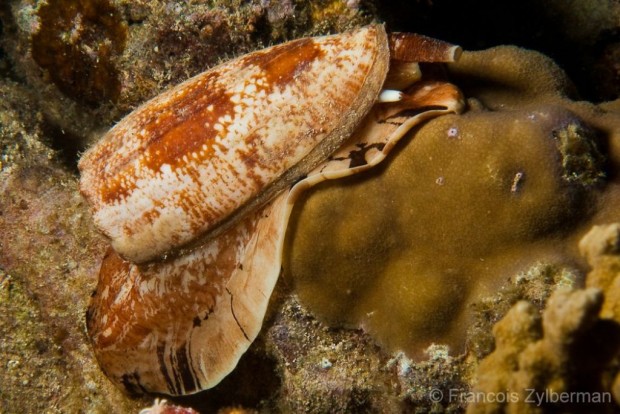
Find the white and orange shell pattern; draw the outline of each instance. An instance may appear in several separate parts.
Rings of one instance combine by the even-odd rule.
[[[464,101],[458,89],[445,81],[426,76],[417,63],[454,61],[460,48],[415,34],[386,34],[383,25],[372,25],[349,33],[296,40],[242,56],[196,76],[149,101],[124,118],[82,157],[80,189],[92,207],[94,221],[113,246],[104,258],[96,290],[87,314],[87,327],[99,365],[113,382],[132,393],[153,392],[175,395],[193,393],[214,386],[231,371],[259,333],[271,294],[280,273],[284,237],[292,205],[302,190],[324,180],[342,177],[369,168],[381,161],[400,138],[415,125],[428,118],[461,110]]]

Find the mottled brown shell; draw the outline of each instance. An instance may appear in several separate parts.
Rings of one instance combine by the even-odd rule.
[[[109,238],[116,251],[129,260],[139,263],[156,259],[183,246],[201,244],[203,235],[214,237],[306,174],[331,153],[349,136],[376,100],[388,70],[389,46],[383,26],[375,25],[349,33],[325,37],[300,39],[243,56],[196,76],[148,102],[122,120],[82,157],[79,166],[82,176],[79,188],[91,204],[96,225]]]

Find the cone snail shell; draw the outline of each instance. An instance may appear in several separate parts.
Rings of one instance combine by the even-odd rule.
[[[463,100],[457,88],[446,82],[422,79],[417,62],[445,62],[458,58],[459,47],[414,34],[386,34],[383,25],[372,25],[349,33],[296,40],[245,55],[200,74],[150,100],[119,122],[80,159],[80,190],[91,206],[95,224],[114,247],[104,258],[98,284],[87,315],[88,329],[98,362],[112,381],[130,392],[156,392],[178,395],[213,387],[232,369],[260,330],[266,307],[280,270],[281,252],[288,216],[296,194],[322,180],[341,177],[370,167],[381,161],[397,141],[413,125],[432,116],[460,110]],[[392,86],[402,91],[383,90]]]

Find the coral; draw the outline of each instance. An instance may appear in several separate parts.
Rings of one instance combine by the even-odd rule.
[[[51,79],[64,93],[81,102],[91,105],[97,105],[108,100],[114,102],[119,98],[121,85],[115,61],[124,49],[127,37],[127,26],[120,14],[107,0],[50,0],[37,11],[40,21],[39,30],[32,36],[32,56],[37,63],[46,70]]]
[[[620,323],[620,276],[620,241],[620,223],[613,223],[613,224],[593,226],[591,230],[580,240],[579,247],[581,254],[585,257],[592,269],[588,274],[586,281],[586,286],[600,289],[605,293],[605,298],[601,312],[601,317],[612,319]]]
[[[502,47],[482,52],[464,53],[461,61],[449,67],[455,79],[471,99],[469,112],[458,116],[443,116],[422,126],[381,171],[319,186],[306,196],[294,214],[284,272],[294,281],[303,304],[332,325],[363,327],[391,350],[403,350],[410,356],[422,356],[421,351],[432,343],[444,343],[461,353],[471,314],[469,304],[499,288],[511,275],[538,262],[562,264],[577,260],[575,249],[570,247],[582,228],[580,222],[598,218],[595,203],[606,180],[606,166],[599,147],[604,148],[593,106],[584,108],[563,97],[570,92],[570,84],[560,69],[544,56],[514,48]],[[613,208],[608,214],[620,216]]]
[[[493,331],[496,341],[496,349],[480,363],[477,373],[477,383],[474,390],[465,395],[471,403],[468,408],[467,413],[488,413],[497,412],[520,413],[541,413],[559,409],[564,412],[606,412],[612,409],[611,395],[603,386],[602,382],[605,365],[616,351],[620,330],[611,328],[597,318],[603,298],[599,289],[575,290],[558,289],[550,298],[541,317],[535,307],[528,302],[521,301],[514,305],[504,318],[494,326]],[[592,337],[599,337],[595,342]]]
[[[541,317],[537,306],[527,301],[521,301],[514,305],[502,320],[494,326],[495,350],[480,363],[477,372],[477,385],[469,395],[472,403],[467,412],[511,412],[515,413],[546,412],[556,410],[576,412],[613,412],[612,394],[616,402],[620,401],[618,389],[618,362],[620,333],[617,278],[620,273],[620,223],[596,225],[579,241],[579,250],[592,268],[586,279],[586,290],[572,290],[568,288],[558,288],[546,303],[546,307]],[[505,395],[511,397],[501,401],[488,402],[488,396]],[[553,401],[554,396],[570,397],[569,402]],[[589,398],[594,403],[586,404]]]
[[[466,50],[477,50],[490,48],[499,45],[516,45],[523,48],[537,50],[553,58],[569,75],[576,83],[581,94],[585,99],[597,101],[616,99],[620,96],[617,70],[620,57],[618,53],[618,24],[620,13],[620,3],[607,0],[550,0],[542,2],[535,0],[525,0],[501,2],[490,0],[466,0],[458,2],[442,0],[416,1],[415,13],[411,11],[413,3],[404,1],[385,3],[377,2],[382,18],[394,28],[404,31],[415,31],[458,43]]]
[[[607,320],[612,329],[620,330],[620,223],[613,223],[604,225],[596,225],[580,240],[579,247],[581,254],[585,257],[592,269],[587,275],[586,286],[601,289],[604,294],[604,301],[600,313],[600,317]],[[617,403],[620,402],[620,362],[618,358],[620,354],[620,349],[617,349],[615,364],[610,364],[608,381],[613,383],[609,386]]]

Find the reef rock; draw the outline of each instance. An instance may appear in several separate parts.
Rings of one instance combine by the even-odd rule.
[[[518,302],[492,330],[496,339],[496,349],[480,363],[477,373],[477,386],[465,396],[469,400],[468,413],[488,413],[497,412],[520,413],[541,413],[556,409],[566,412],[604,412],[614,408],[610,393],[602,384],[604,362],[609,361],[615,347],[601,340],[592,340],[605,330],[598,317],[603,297],[599,289],[576,290],[572,291],[560,289],[551,296],[541,317],[534,306],[524,301]],[[618,339],[617,330],[614,335],[607,331],[607,339]]]
[[[100,262],[99,253],[104,246],[91,225],[85,206],[77,190],[77,178],[62,163],[62,156],[48,145],[54,135],[63,133],[50,124],[26,89],[11,82],[0,81],[0,149],[0,271],[0,360],[2,364],[0,371],[0,412],[130,412],[140,406],[127,399],[110,384],[95,364],[84,334],[83,314]]]

